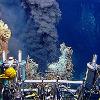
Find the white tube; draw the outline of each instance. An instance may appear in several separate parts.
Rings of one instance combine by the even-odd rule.
[[[58,80],[59,83],[63,83],[76,84],[82,84],[84,82],[82,81],[72,81],[62,80]]]
[[[34,88],[36,89],[24,89],[24,92],[33,91],[34,91],[38,92],[38,88]],[[64,89],[63,91],[65,91],[74,92],[74,93],[78,90],[72,89],[66,89],[68,90]],[[20,90],[23,91],[23,89]]]
[[[28,83],[42,83],[40,82],[47,83],[56,83],[54,82],[64,83],[77,84],[82,84],[84,82],[82,81],[73,81],[61,80],[26,80],[23,82]]]
[[[21,63],[22,61],[22,51],[20,49],[18,52],[18,62]]]
[[[43,81],[41,80],[26,80],[23,82],[28,83],[41,83]]]
[[[3,50],[2,57],[3,62],[7,61],[6,60],[6,52],[4,51]]]
[[[36,89],[24,89],[24,92],[33,91],[34,91],[38,92],[38,88]],[[20,90],[23,91],[23,89]]]

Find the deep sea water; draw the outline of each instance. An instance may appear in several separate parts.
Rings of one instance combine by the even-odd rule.
[[[98,56],[98,64],[100,64],[100,46],[99,48],[100,42],[100,11],[99,13],[100,7],[100,1],[98,0],[87,0],[89,1],[83,0],[59,0],[60,7],[62,12],[62,19],[58,28],[59,34],[59,41],[62,42],[64,41],[67,44],[72,47],[74,51],[73,58],[74,69],[75,73],[74,72],[74,77],[76,77],[80,79],[84,76],[84,72],[86,71],[86,63],[92,60],[92,56],[93,54],[97,54]]]

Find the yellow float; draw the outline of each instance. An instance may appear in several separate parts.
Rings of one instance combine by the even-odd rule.
[[[4,74],[2,74],[1,73],[0,78],[12,80],[13,79],[16,77],[16,70],[12,67],[7,68],[4,72]]]

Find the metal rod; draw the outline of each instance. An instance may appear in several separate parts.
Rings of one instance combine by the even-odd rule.
[[[21,63],[22,61],[22,51],[20,49],[18,52],[18,62]]]
[[[41,82],[46,83],[54,83],[59,82],[60,83],[64,83],[77,84],[83,84],[83,81],[74,81],[62,80],[25,80],[24,83],[43,83]]]
[[[6,52],[4,51],[3,50],[2,57],[3,62],[7,61],[6,60]]]

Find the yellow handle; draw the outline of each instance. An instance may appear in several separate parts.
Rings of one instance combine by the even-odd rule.
[[[33,97],[37,96],[36,92],[35,94],[34,92],[33,94],[25,96],[26,98]]]
[[[6,74],[1,74],[0,77],[0,79],[8,79],[10,78],[4,75]]]

